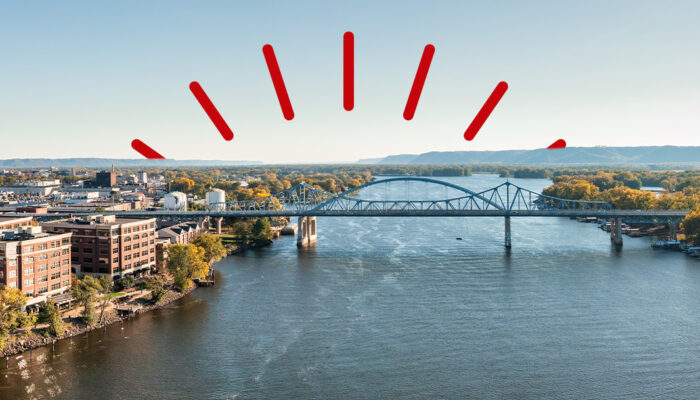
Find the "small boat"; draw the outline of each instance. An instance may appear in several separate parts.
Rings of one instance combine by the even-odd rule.
[[[457,237],[456,240],[463,240],[463,238],[461,237]]]

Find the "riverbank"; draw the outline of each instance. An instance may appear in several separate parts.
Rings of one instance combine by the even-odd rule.
[[[182,292],[178,292],[168,288],[168,290],[161,300],[154,304],[145,304],[146,300],[140,297],[134,302],[142,303],[140,308],[136,309],[132,314],[123,317],[119,316],[114,308],[105,312],[104,320],[102,323],[88,326],[80,324],[77,318],[69,318],[66,322],[67,324],[65,334],[55,337],[45,337],[36,331],[27,336],[15,336],[10,338],[2,351],[0,351],[0,357],[6,357],[18,354],[40,347],[49,345],[59,341],[67,339],[87,333],[94,330],[103,328],[109,325],[126,320],[134,316],[162,308],[180,299],[195,290],[198,286],[193,284],[190,288]]]

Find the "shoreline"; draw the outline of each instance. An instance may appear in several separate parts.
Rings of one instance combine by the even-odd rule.
[[[197,284],[193,282],[192,286],[183,292],[177,292],[169,288],[164,297],[158,302],[154,304],[150,304],[136,310],[132,314],[122,317],[117,314],[114,310],[110,310],[104,317],[105,321],[99,324],[88,326],[83,325],[76,327],[68,327],[63,335],[55,337],[45,337],[38,333],[27,337],[16,337],[10,342],[6,343],[5,348],[0,351],[0,358],[12,356],[41,347],[47,346],[59,341],[82,335],[89,332],[132,318],[141,314],[160,309],[186,296],[198,288]],[[257,245],[236,246],[231,248],[227,248],[227,254],[221,261],[229,256],[241,253],[245,251],[269,246],[273,244],[273,240],[268,240],[270,241]],[[209,267],[213,268],[214,263]]]
[[[180,299],[194,291],[198,286],[195,284],[183,292],[177,292],[169,289],[165,296],[157,303],[145,306],[141,309],[135,310],[133,314],[123,317],[121,317],[112,310],[105,316],[105,321],[99,324],[87,326],[83,325],[78,327],[67,328],[63,335],[55,337],[45,337],[37,333],[28,337],[17,337],[16,340],[7,343],[5,347],[0,353],[0,357],[7,357],[23,353],[30,350],[52,344],[56,342],[84,334],[134,317],[138,315],[160,309]]]

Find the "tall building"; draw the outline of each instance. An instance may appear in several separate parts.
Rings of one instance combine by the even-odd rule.
[[[80,276],[87,274],[96,275],[107,275],[116,278],[129,274],[137,275],[150,272],[155,266],[156,259],[155,248],[155,237],[156,219],[136,219],[116,218],[112,215],[94,215],[85,217],[45,222],[41,224],[46,231],[58,233],[72,233],[71,243],[73,271]]]
[[[48,297],[66,291],[71,285],[71,233],[50,234],[42,231],[40,226],[22,226],[11,230],[1,230],[0,235],[0,287],[8,287],[20,289],[25,295],[29,296],[28,306],[44,301]]]
[[[112,171],[105,171],[96,173],[96,177],[94,181],[94,186],[99,187],[109,187],[116,186],[117,182],[116,174],[113,169]]]

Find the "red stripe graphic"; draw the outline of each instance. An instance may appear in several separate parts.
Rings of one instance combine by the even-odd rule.
[[[148,159],[165,159],[165,157],[160,154],[150,147],[138,139],[134,139],[131,144],[132,148]]]
[[[263,45],[263,52],[279,102],[285,119],[291,121],[294,117],[294,112],[287,92],[273,48],[270,44]]]
[[[232,131],[218,111],[207,95],[198,82],[194,81],[190,83],[189,88],[204,110],[225,140],[229,141],[233,139],[234,135]]]
[[[418,68],[406,105],[403,115],[405,120],[411,120],[414,115],[427,75],[435,50],[434,46],[430,44],[425,46]]]
[[[498,83],[498,84],[471,123],[464,133],[464,138],[470,142],[477,134],[493,110],[499,102],[509,87],[506,82],[502,81]]]
[[[354,107],[354,36],[352,32],[348,31],[343,35],[343,92],[344,96],[343,101],[345,111],[351,111]]]
[[[566,148],[566,141],[562,139],[559,139],[553,143],[549,146],[546,148],[551,149],[562,149]]]

